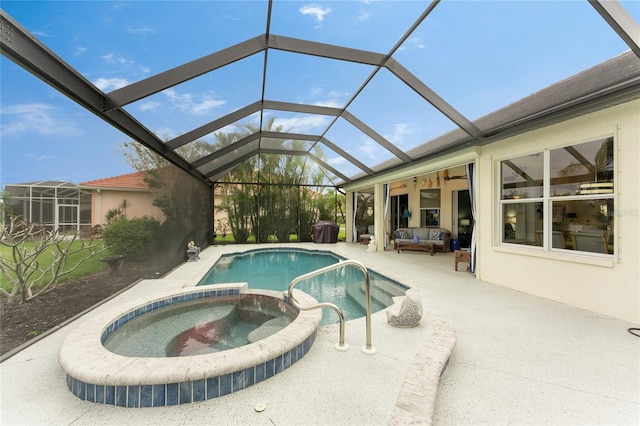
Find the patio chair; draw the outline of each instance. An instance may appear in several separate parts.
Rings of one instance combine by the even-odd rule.
[[[609,254],[608,245],[606,239],[603,235],[599,234],[577,233],[572,234],[572,238],[574,250],[584,251],[597,253]]]
[[[374,235],[375,226],[370,224],[367,228],[367,232],[360,235],[359,238],[359,242],[362,244],[368,244],[370,241],[370,237]]]

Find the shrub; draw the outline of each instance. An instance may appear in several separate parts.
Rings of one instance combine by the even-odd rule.
[[[103,234],[105,243],[113,254],[121,254],[131,259],[138,260],[143,260],[155,255],[158,249],[158,242],[160,235],[160,229],[161,225],[159,221],[153,218],[147,217],[130,219],[120,219],[108,225],[105,229]]]

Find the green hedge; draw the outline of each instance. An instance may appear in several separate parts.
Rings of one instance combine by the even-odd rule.
[[[105,243],[113,254],[121,254],[130,259],[137,260],[145,260],[157,253],[161,225],[159,221],[153,218],[148,217],[116,220],[105,228],[103,235]]]

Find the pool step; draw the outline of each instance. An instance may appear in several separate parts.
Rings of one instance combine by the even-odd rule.
[[[371,288],[371,311],[376,312],[385,308],[393,303],[390,293],[373,286]],[[360,306],[364,313],[365,310],[365,283],[353,283],[346,286],[346,293],[348,297]]]
[[[290,324],[291,320],[289,318],[282,316],[284,317],[277,317],[267,321],[255,330],[249,333],[247,337],[248,343],[252,343],[267,337],[278,332]]]
[[[209,322],[198,325],[177,334],[171,331],[172,327],[178,330],[183,328],[185,324],[193,323],[191,312],[186,311],[181,315],[175,315],[165,320],[168,326],[163,328],[168,336],[176,335],[165,346],[165,350],[166,356],[191,356],[211,352],[210,348],[214,347],[218,344],[219,340],[225,336],[229,329],[230,318],[237,318],[238,314],[238,304],[219,305],[209,311]]]

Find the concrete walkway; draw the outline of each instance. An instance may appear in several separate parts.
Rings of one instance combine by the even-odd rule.
[[[457,342],[448,366],[437,388],[433,418],[423,417],[417,422],[449,425],[554,424],[640,425],[640,340],[626,331],[636,325],[478,281],[470,273],[453,271],[453,255],[448,253],[431,256],[422,252],[367,252],[364,245],[340,243],[323,245],[301,244],[304,248],[330,250],[349,258],[359,260],[375,271],[421,289],[426,315],[418,328],[400,329],[389,327],[384,312],[373,315],[373,344],[378,352],[373,356],[359,351],[365,342],[364,319],[347,323],[346,340],[352,349],[343,353],[332,348],[338,339],[337,325],[322,328],[313,347],[303,360],[271,379],[231,395],[199,403],[179,406],[141,409],[116,408],[80,401],[67,390],[63,372],[57,364],[57,351],[66,335],[89,317],[127,300],[145,297],[153,292],[188,286],[204,273],[221,253],[253,247],[212,246],[203,252],[201,261],[186,263],[161,280],[146,280],[79,319],[63,327],[0,364],[0,424],[5,425],[45,424],[68,425],[120,424],[323,425],[403,424],[396,416],[398,396],[406,391],[406,383],[416,378],[421,359],[417,356],[432,336],[432,322],[442,320],[456,330]],[[258,404],[266,404],[266,409],[259,413],[253,409]]]

